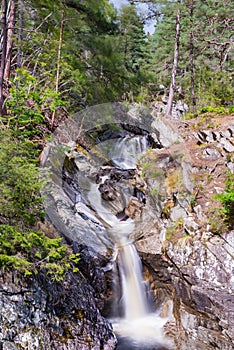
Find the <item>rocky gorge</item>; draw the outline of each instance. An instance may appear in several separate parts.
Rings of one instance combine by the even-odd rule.
[[[166,320],[163,331],[171,342],[171,347],[178,350],[199,349],[214,349],[231,350],[234,346],[234,294],[234,232],[228,228],[219,210],[220,206],[214,196],[224,191],[227,171],[234,172],[234,132],[233,115],[217,117],[207,114],[192,120],[167,119],[155,110],[149,110],[140,106],[125,106],[118,104],[108,104],[91,108],[66,121],[55,133],[54,140],[44,151],[42,159],[44,169],[50,168],[48,183],[45,189],[47,219],[76,253],[80,254],[79,272],[67,275],[63,282],[52,282],[44,276],[23,279],[16,273],[1,274],[0,294],[1,311],[0,348],[5,350],[32,349],[116,349],[117,339],[108,320],[110,306],[114,301],[114,293],[112,289],[113,254],[116,244],[110,233],[110,226],[96,212],[97,204],[90,194],[90,186],[96,185],[107,210],[123,221],[130,217],[135,223],[135,231],[130,235],[142,259],[145,280],[149,283],[154,306]],[[134,137],[143,154],[137,159],[136,164],[122,169],[118,168],[118,158],[122,155],[119,148],[113,157],[113,142],[121,143],[124,138],[131,141]]]

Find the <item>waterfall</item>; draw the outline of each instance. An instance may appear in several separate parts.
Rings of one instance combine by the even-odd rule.
[[[146,316],[148,312],[148,305],[144,285],[144,281],[142,276],[141,265],[141,261],[134,245],[128,242],[119,249],[119,257],[120,261],[119,264],[120,274],[122,283],[122,287],[124,310],[124,316],[128,321],[132,320],[139,319]]]
[[[114,313],[115,319],[111,320],[115,333],[122,339],[123,337],[132,340],[127,340],[126,347],[121,348],[117,346],[117,349],[160,349],[160,347],[155,347],[155,344],[161,343],[165,344],[162,329],[163,325],[166,321],[161,318],[150,310],[146,292],[146,283],[143,278],[141,261],[136,249],[133,241],[129,238],[134,229],[134,221],[130,218],[125,221],[121,221],[112,213],[108,204],[101,196],[99,189],[99,184],[91,183],[88,197],[90,204],[98,215],[109,227],[108,231],[111,239],[116,249],[116,261],[118,268],[113,269],[116,274],[113,285],[119,290],[121,290],[121,298],[122,313],[121,317],[115,312]],[[147,136],[140,136],[129,136],[109,142],[104,142],[103,149],[103,154],[111,160],[112,164],[121,169],[135,169],[137,161],[147,150],[149,146]],[[128,344],[134,340],[140,343],[139,347],[132,347]],[[103,184],[109,178],[105,174],[101,180]],[[98,153],[102,152],[102,145],[98,144]],[[118,309],[117,301],[116,299],[115,311]],[[149,347],[153,344],[153,348]]]
[[[134,230],[134,223],[131,219],[124,222],[120,222],[110,229],[109,231],[114,238],[117,246],[118,252],[118,265],[120,274],[120,278],[122,294],[122,299],[124,319],[131,321],[144,317],[148,314],[149,310],[148,302],[146,297],[145,286],[145,282],[143,278],[142,271],[142,266],[140,258],[135,247],[133,243],[129,238],[130,233]]]
[[[119,143],[115,144],[111,151],[112,153],[111,159],[114,164],[119,167],[123,169],[129,169],[134,168],[136,167],[136,163],[140,156],[146,152],[149,147],[147,138],[146,136],[138,135],[139,136],[131,137],[126,137],[122,139]]]
[[[114,314],[115,318],[111,320],[115,332],[119,337],[120,343],[117,347],[118,350],[144,350],[169,349],[170,345],[163,335],[162,329],[167,319],[161,318],[158,313],[153,312],[150,308],[150,304],[147,297],[146,290],[146,283],[143,278],[141,261],[133,242],[129,239],[129,235],[134,229],[134,222],[130,220],[125,222],[120,222],[116,224],[109,230],[116,241],[118,252],[117,256],[121,287],[121,296],[123,311],[121,317],[116,316],[116,307]],[[115,273],[113,286],[114,285],[116,289],[118,278],[117,269],[114,269]]]

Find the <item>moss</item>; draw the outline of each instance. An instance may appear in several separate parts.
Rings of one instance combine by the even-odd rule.
[[[151,191],[151,195],[154,196],[156,196],[159,192],[158,188],[153,188]]]
[[[183,184],[183,179],[182,170],[177,168],[178,169],[172,169],[174,170],[169,173],[168,172],[166,179],[165,178],[165,183],[167,188],[168,194],[175,193],[176,193],[183,189],[184,185]]]
[[[143,178],[147,177],[147,179],[156,179],[160,177],[164,176],[164,171],[161,169],[157,167],[157,163],[156,165],[153,160],[149,159],[149,161],[145,162],[144,162],[140,164],[142,172],[142,176]]]
[[[183,219],[181,218],[174,223],[173,224],[172,226],[167,229],[166,234],[166,240],[171,242],[174,243],[180,239],[184,237],[183,223]]]
[[[226,217],[224,213],[223,213],[221,209],[213,208],[210,211],[209,215],[209,219],[208,222],[210,226],[210,231],[215,234],[220,234],[229,231],[229,225],[226,219]]]

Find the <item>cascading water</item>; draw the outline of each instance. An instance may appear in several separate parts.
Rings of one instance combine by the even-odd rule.
[[[123,169],[128,169],[135,168],[136,164],[137,161],[142,154],[147,151],[148,147],[149,147],[148,144],[147,137],[137,136],[133,137],[127,137],[123,138],[120,142],[113,146],[111,159],[115,165]]]
[[[162,328],[166,321],[166,319],[161,318],[158,313],[153,312],[151,309],[151,305],[148,299],[146,291],[146,283],[143,278],[141,261],[133,242],[128,238],[130,233],[134,230],[134,223],[126,221],[127,222],[121,222],[113,227],[110,230],[118,243],[118,252],[117,256],[119,273],[120,277],[122,298],[121,297],[123,311],[121,317],[116,317],[111,320],[115,332],[119,338],[119,342],[117,348],[119,350],[164,350],[169,349],[169,342],[164,338]],[[113,277],[118,279],[118,275]]]
[[[124,241],[122,246],[119,250],[119,266],[122,283],[123,303],[124,304],[125,318],[130,321],[135,319],[140,318],[146,315],[148,311],[147,301],[145,297],[145,292],[142,278],[141,263],[138,255],[134,245],[128,242],[124,243]]]
[[[141,261],[133,242],[129,237],[134,230],[134,221],[129,218],[124,221],[120,221],[109,209],[107,204],[105,205],[98,188],[100,184],[92,183],[89,190],[88,198],[93,208],[101,219],[107,223],[112,242],[114,242],[117,251],[116,260],[118,267],[113,270],[120,272],[114,276],[115,281],[114,285],[117,285],[116,279],[119,278],[121,285],[121,296],[122,316],[117,316],[115,311],[115,318],[111,320],[114,330],[119,338],[119,342],[117,349],[121,350],[136,349],[140,350],[147,349],[151,350],[160,349],[167,349],[167,343],[163,335],[162,328],[167,320],[161,318],[155,313],[151,312],[149,303],[146,294],[146,283],[143,278]],[[116,167],[123,169],[132,169],[136,167],[136,163],[139,158],[148,148],[147,136],[136,136],[134,137],[126,137],[119,140],[111,147],[105,146],[105,150],[108,149],[108,157]],[[103,183],[109,178],[105,176],[101,179]],[[115,305],[115,309],[118,309],[118,305]]]
[[[145,291],[145,282],[142,275],[142,264],[136,249],[133,243],[129,238],[129,234],[134,230],[134,223],[131,219],[123,222],[119,222],[118,224],[111,228],[110,232],[115,239],[117,247],[118,253],[118,265],[122,289],[121,291],[122,293],[123,315],[124,319],[131,321],[141,318],[147,315],[149,311],[149,307]]]

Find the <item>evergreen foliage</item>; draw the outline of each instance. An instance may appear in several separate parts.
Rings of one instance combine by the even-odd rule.
[[[0,268],[9,269],[16,269],[23,273],[25,276],[35,274],[44,270],[50,275],[53,280],[61,280],[66,272],[70,270],[74,272],[78,271],[77,265],[79,261],[79,254],[69,254],[66,246],[61,244],[61,238],[49,238],[39,231],[23,231],[23,232],[12,226],[2,224],[0,227]]]
[[[2,119],[8,126],[10,128],[14,135],[23,140],[26,139],[32,140],[44,136],[43,134],[42,125],[50,127],[51,114],[65,104],[65,102],[61,100],[59,93],[53,90],[48,87],[44,88],[40,83],[37,78],[31,75],[24,67],[16,70],[16,76],[12,83],[9,93],[10,93],[6,103],[9,113],[6,117]]]
[[[33,144],[28,142],[20,142],[13,138],[5,132],[1,134],[0,139],[0,219],[0,223],[17,224],[22,227],[26,227],[34,224],[36,220],[40,219],[43,215],[41,200],[39,192],[41,185],[38,169],[36,164],[32,157],[34,150]]]
[[[225,191],[221,194],[217,195],[216,197],[222,204],[224,208],[222,210],[223,213],[225,214],[226,220],[230,229],[233,229],[234,227],[234,174],[232,173],[228,173]]]

